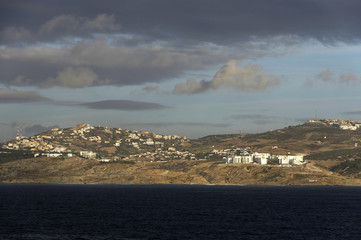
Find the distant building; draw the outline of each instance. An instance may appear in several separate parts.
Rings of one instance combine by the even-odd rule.
[[[303,162],[303,156],[301,155],[278,155],[277,154],[276,159],[278,159],[278,163],[282,165],[286,164],[290,164],[301,165]]]
[[[95,153],[91,151],[80,151],[80,156],[85,158],[92,159],[96,158],[96,153]]]
[[[153,139],[149,138],[148,138],[145,143],[147,145],[154,145],[154,143]]]
[[[51,157],[58,157],[62,156],[62,153],[42,153],[42,156]]]
[[[259,153],[255,152],[253,156],[254,160],[254,162],[264,165],[268,163],[268,159],[270,158],[270,154],[268,153]]]

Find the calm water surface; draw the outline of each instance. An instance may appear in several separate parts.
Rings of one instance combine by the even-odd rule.
[[[139,185],[20,185],[0,185],[0,239],[167,239],[361,239],[361,187],[267,187],[219,186]]]

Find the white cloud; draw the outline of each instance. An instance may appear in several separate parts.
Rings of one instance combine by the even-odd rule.
[[[334,81],[335,77],[333,72],[331,70],[327,69],[328,70],[325,70],[316,75],[316,78],[321,80],[325,82],[330,82]]]
[[[210,90],[216,90],[220,88],[234,88],[243,91],[262,91],[270,87],[280,85],[280,80],[276,77],[275,77],[263,72],[262,66],[254,64],[248,64],[244,66],[239,66],[235,60],[231,60],[225,65],[221,67],[215,75],[212,80],[208,81],[202,80],[203,81],[198,81],[194,79],[188,79],[186,83],[180,83],[175,86],[173,92],[179,94],[194,94]]]
[[[329,69],[328,69],[321,72],[315,76],[316,79],[326,83],[340,84],[349,85],[356,85],[361,83],[361,77],[356,75],[353,73],[347,72],[339,74],[338,75]]]

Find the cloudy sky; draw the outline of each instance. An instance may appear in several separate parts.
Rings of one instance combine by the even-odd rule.
[[[17,126],[22,126],[23,134],[28,136],[55,126],[68,127],[84,122],[94,125],[149,131],[165,134],[176,134],[193,138],[212,134],[231,133],[252,133],[299,124],[308,119],[319,118],[335,118],[361,120],[361,0],[196,0],[107,0],[101,1],[83,0],[71,1],[27,0],[19,1],[0,1],[0,142],[15,137]]]

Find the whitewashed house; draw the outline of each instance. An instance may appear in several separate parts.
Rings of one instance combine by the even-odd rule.
[[[91,159],[96,158],[96,153],[95,153],[91,151],[80,151],[80,156],[86,158]]]
[[[223,157],[223,162],[227,164],[232,163],[233,163],[233,157]]]
[[[288,156],[286,155],[277,155],[276,157],[278,161],[278,164],[283,165],[290,164],[290,160]]]
[[[241,156],[234,156],[232,159],[232,163],[242,163],[242,159]]]
[[[145,144],[148,145],[154,145],[154,143],[153,139],[150,138],[146,140]]]
[[[60,152],[65,152],[67,149],[65,147],[61,146],[57,146],[52,150],[55,152],[62,153]]]
[[[252,163],[253,161],[253,156],[251,155],[243,155],[239,156],[230,157],[232,158],[226,161],[229,163],[241,163],[245,164]]]
[[[139,148],[139,146],[138,142],[131,142],[132,146],[136,148]]]
[[[276,158],[278,159],[278,163],[281,164],[290,164],[301,165],[303,162],[303,156],[301,155],[277,155]]]
[[[292,164],[299,165],[303,164],[303,156],[301,155],[291,155],[289,156],[290,160],[291,165]]]
[[[51,157],[58,157],[62,156],[62,153],[57,153],[54,152],[50,153],[42,153],[42,156]]]
[[[270,158],[270,154],[268,153],[259,153],[255,152],[253,155],[254,159],[254,163],[255,161],[256,163],[264,165],[268,163],[268,159]]]
[[[98,161],[103,162],[109,162],[112,160],[108,158],[103,158]]]

